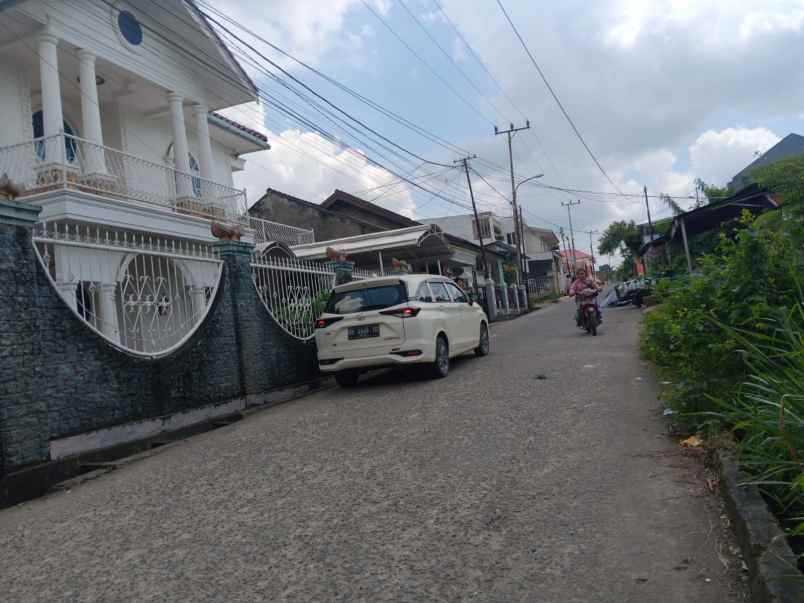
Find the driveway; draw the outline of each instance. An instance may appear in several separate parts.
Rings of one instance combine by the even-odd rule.
[[[705,487],[699,462],[684,455],[664,431],[655,382],[636,351],[640,313],[633,309],[607,310],[600,337],[592,338],[573,327],[571,303],[562,303],[493,327],[492,355],[456,361],[448,378],[437,381],[388,373],[371,377],[352,390],[334,389],[254,414],[237,424],[204,434],[67,491],[0,512],[0,592],[4,601],[380,601],[697,602],[744,601],[733,575],[717,500]]]

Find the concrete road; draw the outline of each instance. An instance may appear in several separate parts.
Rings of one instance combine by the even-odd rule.
[[[0,598],[4,601],[362,601],[717,602],[744,600],[733,574],[716,498],[707,492],[699,462],[680,454],[677,444],[664,435],[654,381],[637,354],[638,310],[609,310],[597,339],[581,333],[571,323],[572,305],[565,302],[493,327],[492,356],[459,360],[445,381],[384,374],[367,379],[355,390],[334,389],[255,414],[239,424],[201,435],[76,488],[0,512]]]

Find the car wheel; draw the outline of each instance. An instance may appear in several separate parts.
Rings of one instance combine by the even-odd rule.
[[[446,377],[449,371],[450,360],[449,355],[449,346],[446,337],[443,335],[439,335],[436,342],[436,355],[435,360],[432,366],[432,373],[435,378],[442,378]]]
[[[487,356],[490,351],[490,341],[488,328],[486,324],[482,322],[480,329],[479,345],[475,348],[475,352],[476,356],[480,357]]]
[[[353,387],[357,384],[359,377],[359,373],[356,371],[344,371],[335,373],[334,377],[339,386],[347,388]]]

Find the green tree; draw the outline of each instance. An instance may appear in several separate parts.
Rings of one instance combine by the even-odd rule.
[[[788,206],[801,206],[804,202],[804,155],[793,157],[781,160],[769,165],[756,168],[749,173],[750,177],[763,188],[777,195]]]
[[[703,199],[700,198],[696,203],[696,207],[700,207],[706,204],[714,202],[729,196],[731,194],[728,188],[724,187],[719,187],[708,184],[698,177],[695,181],[695,186],[696,190],[703,194]]]
[[[617,252],[624,256],[629,255],[634,256],[638,256],[642,243],[642,235],[640,230],[634,221],[627,222],[623,221],[617,221],[610,224],[604,232],[599,242],[598,252],[603,255],[611,254]]]

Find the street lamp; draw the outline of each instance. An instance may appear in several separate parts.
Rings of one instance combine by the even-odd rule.
[[[524,228],[521,223],[517,201],[517,192],[519,187],[523,184],[541,178],[544,174],[541,173],[521,180],[513,189],[512,202],[514,214],[514,225],[516,230],[518,271],[520,275],[518,280],[521,284],[521,274],[523,268],[522,256],[525,252],[524,245]]]
[[[533,180],[535,180],[543,177],[545,175],[540,173],[536,175],[526,178],[518,183],[515,187],[515,191],[518,190],[519,186]]]

